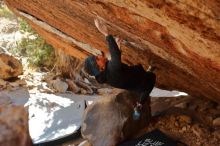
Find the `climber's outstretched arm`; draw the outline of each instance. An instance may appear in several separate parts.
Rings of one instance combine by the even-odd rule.
[[[121,51],[120,51],[118,46],[113,36],[108,33],[108,30],[105,24],[101,21],[97,19],[95,19],[95,25],[100,32],[105,36],[108,43],[109,51],[111,56],[110,65],[113,66],[115,67],[113,68],[120,67],[121,63]]]
[[[111,57],[111,62],[116,65],[117,63],[118,65],[121,64],[121,52],[118,47],[117,42],[116,44],[115,40],[112,35],[108,35],[106,38],[106,39],[108,43],[110,53]]]

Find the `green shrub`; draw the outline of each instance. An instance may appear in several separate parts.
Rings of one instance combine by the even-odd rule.
[[[54,65],[55,61],[55,56],[54,49],[51,45],[47,44],[45,40],[35,32],[32,29],[24,20],[19,20],[19,29],[22,33],[27,34],[21,41],[17,42],[17,47],[12,51],[15,53],[21,55],[19,56],[24,56],[28,57],[28,61],[31,66],[38,67],[46,67],[50,68]]]
[[[28,35],[36,34],[35,31],[33,31],[31,26],[24,20],[23,19],[19,19],[19,30],[23,33],[29,32],[28,33],[30,34]]]
[[[21,41],[17,42],[16,41],[17,47],[13,48],[10,48],[9,51],[20,56],[24,56],[28,58],[28,61],[29,65],[36,67],[45,67],[50,68],[54,66],[55,60],[55,54],[54,49],[51,45],[47,44],[45,40],[34,31],[33,31],[31,27],[27,22],[22,19],[18,19],[19,25],[19,31],[24,34],[24,38]],[[7,7],[6,5],[0,3],[0,17],[4,17],[10,19],[15,19],[16,17]]]

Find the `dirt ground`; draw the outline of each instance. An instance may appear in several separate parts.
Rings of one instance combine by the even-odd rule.
[[[149,126],[143,129],[142,133],[153,130],[153,129],[157,128],[159,129],[174,139],[182,142],[190,146],[220,146],[220,120],[219,122],[220,110],[219,112],[220,107],[218,104],[207,99],[203,99],[187,97],[184,97],[180,100],[184,100],[181,103],[171,107],[163,112],[159,115],[153,119]],[[165,101],[160,99],[155,99],[152,104],[164,105],[161,103]],[[176,99],[167,99],[167,102],[174,103]]]

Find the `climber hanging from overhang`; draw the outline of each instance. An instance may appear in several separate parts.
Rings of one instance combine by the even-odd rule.
[[[108,43],[110,55],[111,55],[111,60],[108,60],[105,56],[103,52],[102,55],[93,56],[89,56],[85,61],[85,68],[86,72],[93,76],[95,76],[96,80],[100,83],[104,83],[108,84],[113,87],[124,89],[132,91],[140,92],[141,94],[140,98],[136,105],[134,105],[134,109],[133,118],[134,120],[138,120],[140,118],[142,107],[152,90],[155,84],[156,79],[156,75],[153,73],[153,69],[151,66],[146,72],[141,65],[128,66],[128,65],[121,62],[121,52],[118,46],[120,46],[120,39],[117,39],[117,43],[114,38],[110,33],[109,35],[107,27],[100,21],[101,20],[96,19],[95,21],[95,25],[100,32],[105,36]]]

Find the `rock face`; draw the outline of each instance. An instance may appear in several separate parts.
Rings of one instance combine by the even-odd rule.
[[[22,64],[21,63],[18,59],[14,58],[14,57],[4,53],[0,53],[0,79],[8,79],[13,77],[17,77],[17,76],[22,74],[23,70]]]
[[[89,54],[95,54],[100,53],[99,49],[108,53],[104,37],[96,30],[93,21],[97,14],[107,25],[113,34],[122,38],[124,42],[121,49],[123,57],[123,62],[130,64],[142,64],[146,69],[150,61],[159,68],[156,73],[157,75],[157,86],[164,89],[175,89],[184,91],[194,96],[201,96],[210,98],[220,103],[220,16],[220,4],[219,0],[212,0],[208,1],[204,0],[145,0],[75,0],[55,0],[37,0],[5,0],[8,6],[18,15],[26,19],[33,27],[37,31],[50,43],[55,47],[63,49],[65,52],[78,58],[83,59]]]
[[[14,106],[0,106],[0,145],[9,146],[31,146],[32,144],[31,139],[29,135],[28,126],[28,115],[24,107]]]
[[[11,100],[9,96],[4,93],[0,92],[0,106],[7,105],[9,105],[11,102]]]
[[[132,120],[133,107],[137,100],[140,95],[126,91],[118,91],[113,94],[103,98],[87,108],[85,112],[84,117],[83,123],[81,128],[81,132],[84,138],[89,140],[90,143],[94,146],[115,146],[120,142],[138,133],[136,132],[147,125],[149,121],[151,116],[150,109],[150,100],[144,105],[141,117],[139,120]]]

